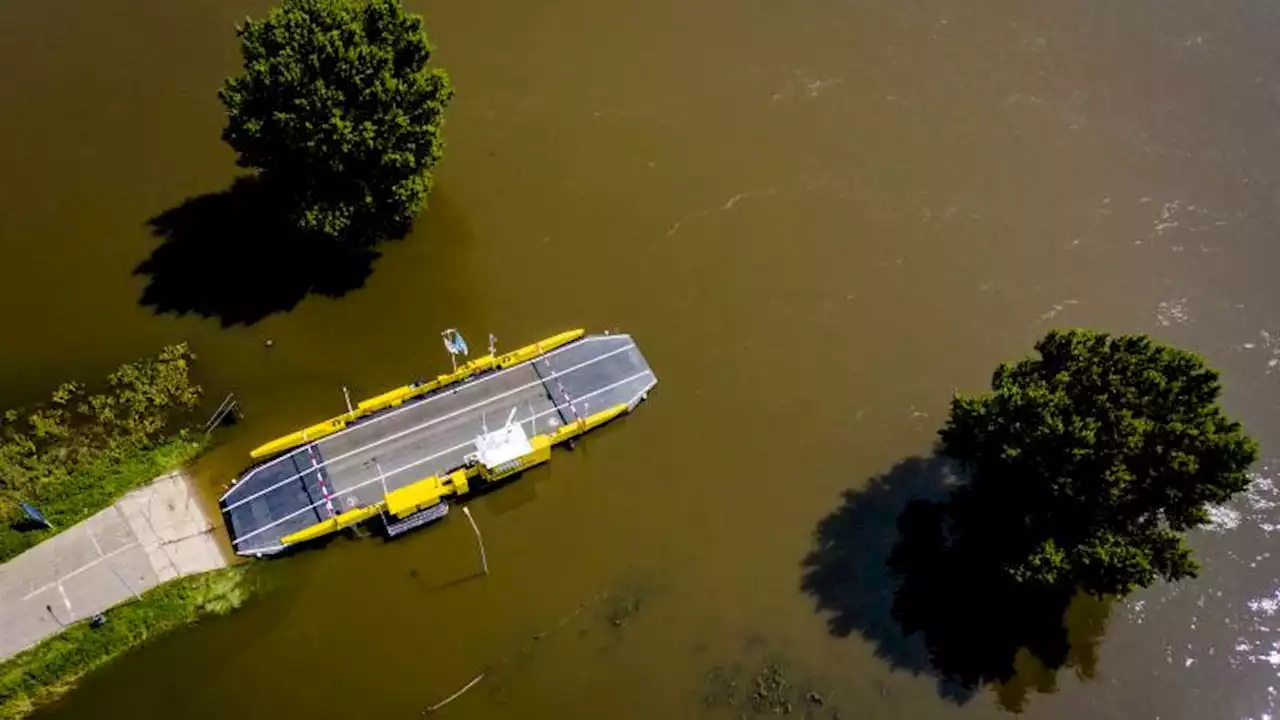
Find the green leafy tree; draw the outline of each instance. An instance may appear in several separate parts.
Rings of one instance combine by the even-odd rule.
[[[348,241],[371,242],[405,230],[424,205],[432,182],[430,171],[442,155],[442,115],[453,93],[446,71],[426,68],[432,51],[420,16],[406,12],[398,0],[285,0],[259,21],[248,19],[239,28],[245,73],[228,79],[219,94],[230,118],[222,137],[237,151],[239,165],[255,169],[289,196],[298,229]]]
[[[1256,444],[1219,407],[1219,375],[1193,353],[1163,346],[1143,336],[1116,336],[1080,330],[1050,333],[1035,345],[1038,355],[997,368],[988,394],[953,399],[949,421],[941,433],[942,451],[966,468],[970,479],[947,502],[947,544],[959,551],[956,557],[979,557],[1012,584],[1032,592],[1081,590],[1097,596],[1122,596],[1159,578],[1172,581],[1195,575],[1198,568],[1182,534],[1208,521],[1207,505],[1225,501],[1248,486],[1248,468],[1257,456]]]

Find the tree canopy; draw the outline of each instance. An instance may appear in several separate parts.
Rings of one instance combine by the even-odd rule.
[[[229,116],[222,138],[238,153],[238,165],[258,169],[265,178],[286,188],[293,205],[290,211],[300,231],[365,244],[404,231],[424,204],[432,183],[431,169],[441,157],[443,113],[454,92],[444,69],[426,67],[432,51],[420,16],[406,12],[398,0],[285,0],[259,21],[248,19],[238,29],[245,72],[226,81],[219,94]]]
[[[1080,590],[1096,595],[1124,595],[1159,578],[1172,581],[1195,575],[1198,568],[1182,533],[1208,521],[1207,505],[1223,502],[1249,485],[1247,469],[1257,457],[1257,445],[1219,407],[1219,375],[1193,353],[1161,345],[1144,336],[1117,336],[1081,330],[1051,332],[1036,344],[1037,356],[1001,366],[994,373],[989,393],[954,398],[948,423],[941,432],[942,452],[965,467],[970,479],[947,502],[947,543],[963,557],[981,556],[1011,583],[1029,590]]]

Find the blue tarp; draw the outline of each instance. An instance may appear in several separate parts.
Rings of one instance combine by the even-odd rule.
[[[40,524],[47,528],[52,528],[52,525],[36,507],[26,502],[20,502],[21,508],[25,516],[32,521]]]

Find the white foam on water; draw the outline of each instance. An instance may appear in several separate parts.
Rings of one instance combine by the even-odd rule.
[[[1163,301],[1158,304],[1155,315],[1157,322],[1162,326],[1167,327],[1176,324],[1184,324],[1190,321],[1190,317],[1187,307],[1187,298],[1183,297]]]
[[[1239,526],[1243,518],[1243,516],[1241,512],[1232,508],[1218,505],[1220,506],[1208,506],[1209,522],[1205,529],[1215,532],[1224,532],[1235,528]]]
[[[1280,608],[1280,589],[1277,589],[1272,596],[1253,599],[1247,602],[1248,607],[1253,611],[1260,614],[1265,617],[1270,617],[1275,615]]]

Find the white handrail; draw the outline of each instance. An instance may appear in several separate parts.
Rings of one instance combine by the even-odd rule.
[[[500,399],[539,385],[548,377],[523,385],[480,402],[380,439],[332,458],[328,458],[318,467],[324,467],[368,450],[384,443],[392,441],[426,428],[432,425],[473,410]],[[305,471],[289,477],[271,486],[227,506],[228,511],[260,496],[294,481],[306,475]],[[552,376],[553,377],[573,372],[586,366],[635,347],[634,342],[626,346],[601,355]],[[235,490],[236,486],[242,486],[245,481],[255,473],[251,472],[219,499],[224,500]],[[286,457],[302,450],[312,447],[317,443],[312,443],[290,453]]]
[[[305,507],[256,530],[233,540],[233,545],[237,545],[248,539],[279,525],[319,506],[323,501]],[[469,446],[472,442],[465,442],[407,464],[393,470],[388,474],[392,475],[412,468]],[[580,399],[584,399],[610,390],[648,375],[653,375],[652,370],[646,370],[584,395]],[[379,472],[379,476],[333,494],[333,498],[357,490],[375,482],[384,481],[385,475]],[[557,412],[567,404],[556,406],[535,415],[533,419],[539,416]]]
[[[414,408],[423,403],[412,403],[393,410],[383,412],[366,422],[355,425],[351,425],[308,444],[316,445],[338,437],[356,429],[363,429]],[[277,463],[281,462],[303,448],[298,447],[276,457],[255,468],[218,499],[222,500],[233,493],[251,476]],[[549,357],[556,355],[580,344],[608,339],[602,336],[588,336],[577,342],[569,343],[539,357]],[[500,376],[523,367],[527,363],[523,363],[486,375],[470,384],[474,386],[495,379]],[[444,395],[439,394],[427,398],[424,402],[430,402]]]

